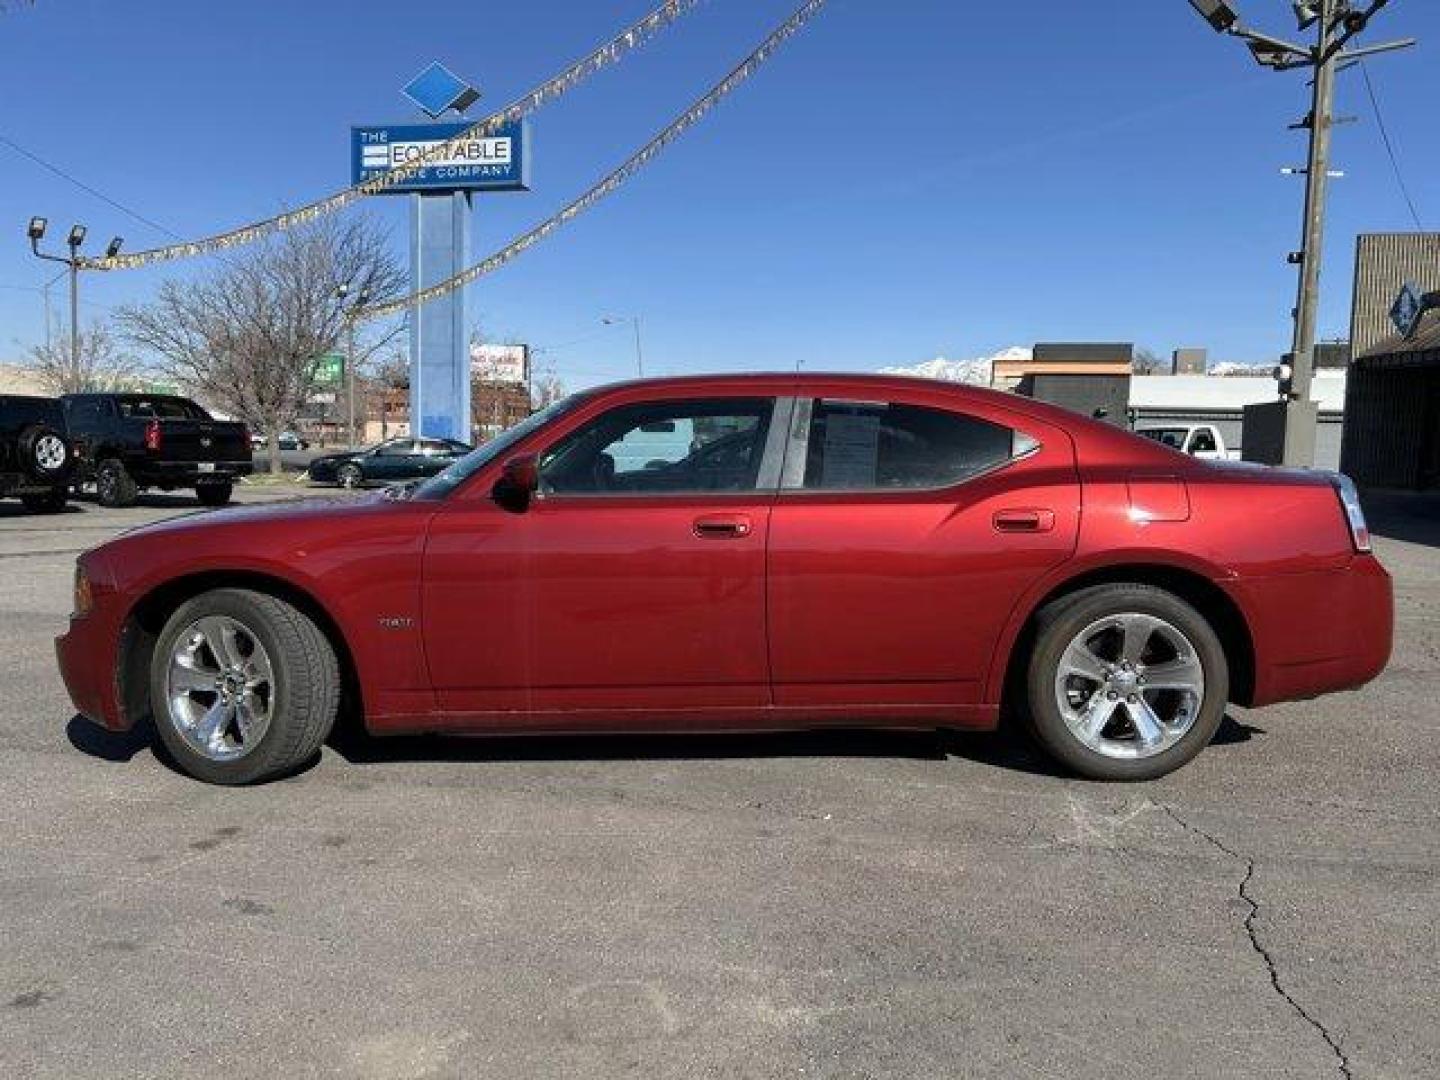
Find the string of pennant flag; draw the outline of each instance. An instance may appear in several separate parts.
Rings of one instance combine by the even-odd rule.
[[[633,176],[690,128],[701,121],[717,104],[747,80],[791,37],[820,12],[827,0],[807,0],[765,38],[760,45],[722,79],[615,169],[554,215],[516,238],[480,262],[444,281],[391,302],[365,308],[358,316],[364,319],[385,318],[424,304],[459,289],[497,270],[601,201]]]
[[[596,73],[614,64],[700,5],[703,0],[668,0],[556,75],[546,80],[505,106],[414,157],[375,176],[299,208],[204,238],[110,256],[81,259],[82,267],[98,270],[125,270],[212,253],[259,240],[271,234],[340,210],[361,198],[380,193],[413,177],[432,163],[453,157],[467,141],[482,138],[523,118],[565,94]]]

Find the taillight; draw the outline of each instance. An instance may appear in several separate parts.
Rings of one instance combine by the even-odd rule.
[[[144,436],[144,446],[147,451],[157,451],[161,448],[162,440],[162,430],[159,421],[152,419],[147,425]]]
[[[1370,552],[1372,547],[1370,534],[1356,486],[1350,478],[1337,473],[1333,479],[1334,485],[1347,521],[1354,548],[1358,552]]]

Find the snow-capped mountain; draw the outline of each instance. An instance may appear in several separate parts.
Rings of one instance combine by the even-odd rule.
[[[1211,364],[1206,373],[1211,376],[1226,377],[1258,377],[1272,375],[1275,364],[1247,364],[1226,361]]]
[[[941,357],[912,365],[881,368],[881,374],[895,374],[980,385],[990,385],[992,366],[995,362],[1029,360],[1032,354],[1031,348],[1013,346],[991,356],[960,360],[951,360]]]

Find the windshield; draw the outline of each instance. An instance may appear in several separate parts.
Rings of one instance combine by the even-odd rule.
[[[122,416],[129,418],[185,419],[206,420],[210,417],[197,405],[186,399],[170,397],[136,398],[117,398],[117,403]]]
[[[481,445],[417,487],[413,497],[419,499],[444,497],[466,480],[531,434],[550,422],[579,406],[589,395],[576,394],[555,402]]]
[[[1148,428],[1138,430],[1136,434],[1160,443],[1177,450],[1183,450],[1188,429],[1184,428]]]

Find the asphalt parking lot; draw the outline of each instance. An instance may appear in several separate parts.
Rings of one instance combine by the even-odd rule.
[[[1103,786],[1056,777],[1020,743],[1003,737],[840,734],[734,738],[498,740],[423,739],[349,744],[289,781],[241,791],[206,787],[172,772],[141,738],[110,738],[74,718],[54,666],[51,640],[66,624],[74,554],[127,527],[195,507],[179,495],[118,512],[87,504],[59,518],[29,517],[0,502],[0,897],[0,1075],[11,1077],[173,1076],[542,1077],[664,1076],[1419,1077],[1440,1075],[1440,810],[1440,515],[1432,505],[1387,504],[1377,548],[1397,580],[1397,645],[1390,671],[1366,691],[1254,712],[1233,710],[1216,744],[1180,774],[1146,786]]]

